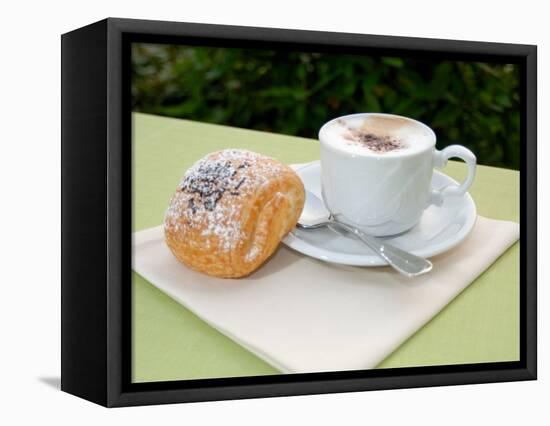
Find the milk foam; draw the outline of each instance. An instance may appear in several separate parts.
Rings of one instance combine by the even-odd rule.
[[[413,154],[424,151],[434,145],[435,139],[432,131],[426,126],[413,120],[402,117],[382,114],[354,114],[330,121],[320,130],[320,138],[321,142],[338,150],[344,151],[354,155],[389,157]],[[350,136],[350,131],[361,131],[385,140],[391,140],[397,143],[400,147],[384,152],[376,151],[370,148],[365,144],[353,140]]]

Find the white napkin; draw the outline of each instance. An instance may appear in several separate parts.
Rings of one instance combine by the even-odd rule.
[[[387,267],[377,268],[360,268],[324,263],[295,252],[282,245],[273,258],[249,277],[237,280],[217,279],[190,270],[175,259],[164,242],[162,227],[151,228],[134,234],[133,269],[158,288],[186,307],[215,328],[283,372],[294,373],[363,369],[373,368],[432,318],[486,269],[509,247],[519,238],[519,224],[478,217],[474,229],[462,244],[448,252],[433,258],[434,268],[429,274],[411,279],[402,276]]]

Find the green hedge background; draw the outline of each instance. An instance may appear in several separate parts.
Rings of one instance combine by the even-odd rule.
[[[249,49],[142,44],[134,44],[132,50],[132,104],[135,111],[313,138],[323,123],[337,116],[358,112],[383,112],[408,116],[429,124],[437,133],[439,149],[454,143],[465,145],[474,151],[480,164],[518,169],[520,148],[519,121],[519,68],[512,64],[496,64],[340,54],[289,52]]]

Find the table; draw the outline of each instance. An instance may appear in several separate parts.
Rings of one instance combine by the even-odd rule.
[[[386,368],[490,362],[519,360],[519,241],[498,259],[494,264],[442,311],[381,363],[376,368]],[[185,170],[205,154],[225,148],[244,148],[271,156],[289,164],[307,162],[319,159],[319,142],[310,139],[137,113],[133,113],[133,230],[137,231],[161,224],[169,201]],[[133,271],[132,294],[132,381],[139,382],[279,374],[278,371],[208,325],[188,310],[164,294]],[[470,190],[480,215],[495,219],[519,221],[519,175],[516,171],[478,165],[476,180]],[[464,164],[451,161],[443,171],[457,180],[463,179],[467,172]]]

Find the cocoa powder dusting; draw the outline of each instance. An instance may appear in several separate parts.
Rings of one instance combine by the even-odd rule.
[[[384,153],[397,150],[404,148],[404,144],[400,141],[388,135],[377,135],[373,133],[364,131],[360,129],[355,129],[348,126],[344,120],[338,119],[337,123],[345,127],[346,131],[343,137],[350,143],[358,144],[378,153]]]

